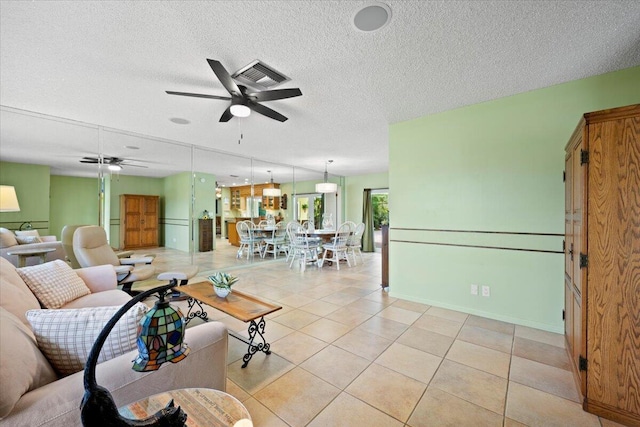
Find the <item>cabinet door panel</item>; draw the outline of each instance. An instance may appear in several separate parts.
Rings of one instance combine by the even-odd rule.
[[[159,245],[159,225],[158,221],[159,215],[159,196],[131,195],[120,195],[121,220],[120,245],[123,249],[132,249],[144,247],[153,247]]]
[[[588,298],[588,329],[587,352],[589,356],[589,376],[587,398],[640,415],[640,396],[637,391],[640,380],[640,195],[640,176],[638,166],[640,155],[640,116],[634,119],[612,120],[591,125],[589,129],[589,147],[590,153],[589,174],[588,225],[589,259],[588,274],[589,285]]]
[[[573,211],[572,188],[573,178],[572,157],[568,157],[565,161],[565,276],[571,283],[573,275]]]
[[[124,222],[122,225],[124,228],[124,248],[138,247],[141,237],[142,205],[142,201],[141,197],[133,196],[126,196],[124,199]]]
[[[158,208],[158,197],[143,197],[143,204],[141,226],[140,246],[145,247],[158,246],[158,219],[159,215]]]
[[[565,331],[566,341],[569,348],[570,354],[573,354],[573,350],[576,345],[573,329],[573,303],[574,295],[570,281],[565,281],[565,285],[564,289],[565,293]]]

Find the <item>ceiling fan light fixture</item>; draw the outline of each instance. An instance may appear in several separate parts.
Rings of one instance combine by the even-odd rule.
[[[249,107],[243,104],[237,103],[239,104],[235,104],[231,105],[230,110],[231,114],[236,117],[247,117],[249,116],[251,111]]]
[[[122,167],[120,165],[116,164],[111,164],[107,166],[110,171],[118,171],[122,170]]]

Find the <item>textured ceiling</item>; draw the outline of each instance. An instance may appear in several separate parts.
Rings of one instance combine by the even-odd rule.
[[[80,173],[93,170],[78,163],[80,156],[94,155],[101,143],[106,154],[138,159],[147,169],[128,167],[123,173],[163,175],[172,170],[189,170],[190,148],[169,142],[199,146],[234,154],[322,171],[326,159],[334,159],[329,172],[347,176],[387,171],[389,124],[640,64],[640,1],[512,1],[508,2],[460,1],[386,1],[392,11],[391,23],[376,33],[357,32],[351,22],[353,15],[369,1],[120,1],[116,2],[0,1],[0,160],[34,162],[52,165],[54,173]],[[164,90],[228,95],[207,64],[206,58],[219,59],[230,73],[258,58],[293,79],[280,88],[300,87],[303,97],[264,103],[290,118],[282,124],[254,113],[250,117],[219,124],[218,119],[228,105],[226,101],[170,96]],[[238,163],[246,167],[250,160],[196,152],[195,160],[211,166],[213,172],[227,177]],[[186,119],[190,124],[175,124],[170,118]],[[124,145],[141,145],[141,150],[125,150]]]

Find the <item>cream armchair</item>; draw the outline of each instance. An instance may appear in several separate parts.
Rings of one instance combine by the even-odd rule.
[[[78,263],[82,267],[86,267],[109,264],[114,266],[117,276],[118,284],[122,285],[122,289],[129,294],[134,294],[131,288],[134,282],[148,279],[155,275],[155,269],[151,264],[153,257],[133,258],[119,258],[108,243],[105,230],[101,227],[97,226],[80,226],[73,232],[72,251]]]
[[[61,240],[66,256],[66,261],[70,264],[73,269],[77,269],[82,268],[77,259],[73,250],[73,237],[75,230],[81,227],[88,226],[86,225],[65,225],[62,229],[61,236]],[[135,254],[133,251],[117,251],[116,254],[118,258],[128,258]],[[155,258],[155,254],[145,254],[141,257],[148,257]]]

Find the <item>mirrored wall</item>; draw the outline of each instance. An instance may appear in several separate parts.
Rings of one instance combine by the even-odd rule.
[[[339,184],[337,193],[324,194],[316,193],[314,185],[324,180],[323,172],[221,151],[214,148],[207,148],[34,113],[2,107],[0,111],[2,124],[1,178],[28,182],[30,189],[21,189],[21,212],[0,214],[0,224],[15,230],[23,222],[32,220],[34,227],[58,236],[63,226],[69,224],[101,224],[107,232],[111,246],[118,249],[136,249],[136,235],[129,230],[123,205],[128,195],[158,196],[156,236],[158,247],[189,263],[201,265],[201,270],[242,267],[257,262],[267,262],[269,258],[238,256],[237,222],[272,219],[276,222],[313,221],[317,229],[322,227],[322,219],[330,214],[336,223],[343,219],[342,201],[343,177],[331,176],[330,180]],[[51,145],[56,146],[56,154],[44,160],[32,155],[39,150],[48,150]],[[139,219],[149,215],[142,206]],[[47,182],[33,186],[34,179]],[[48,199],[50,203],[48,207],[41,202]],[[145,229],[146,234],[153,235],[153,231]],[[24,129],[30,130],[26,139]],[[149,242],[142,237],[143,245]]]

